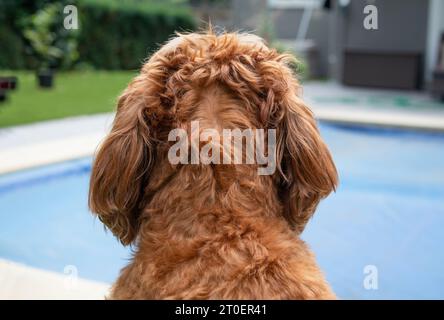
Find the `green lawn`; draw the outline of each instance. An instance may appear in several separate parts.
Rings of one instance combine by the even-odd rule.
[[[0,127],[3,127],[71,116],[110,112],[114,110],[116,98],[126,86],[136,72],[124,71],[108,72],[104,71],[64,72],[57,73],[55,77],[55,86],[51,89],[41,89],[37,86],[34,73],[25,71],[0,71],[0,76],[17,75],[19,80],[18,87],[15,91],[8,92],[8,98],[6,102],[0,103]]]

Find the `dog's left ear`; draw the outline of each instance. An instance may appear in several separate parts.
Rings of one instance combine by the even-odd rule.
[[[297,92],[299,85],[289,69],[285,67],[282,72],[286,89],[282,93],[279,100],[281,114],[281,118],[277,126],[277,165],[279,172],[279,183],[280,194],[284,207],[284,214],[289,223],[298,233],[302,232],[306,224],[314,212],[320,200],[328,195],[331,191],[335,190],[338,181],[337,172],[330,153],[322,139],[312,112],[299,96]]]

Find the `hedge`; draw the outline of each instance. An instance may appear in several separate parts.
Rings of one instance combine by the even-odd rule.
[[[187,31],[195,29],[195,23],[192,15],[187,8],[179,5],[172,5],[171,1],[156,2],[152,0],[143,2],[139,1],[95,0],[77,0],[68,2],[77,6],[79,19],[78,48],[80,60],[79,65],[87,65],[99,69],[135,69],[139,68],[143,60],[161,44],[173,35],[175,31]],[[8,11],[8,15],[0,15],[0,69],[14,69],[33,68],[35,62],[26,50],[29,45],[23,37],[17,21],[24,15],[34,12],[37,9],[25,4],[30,1],[20,0],[13,2],[5,0],[8,5],[5,9],[5,4],[0,4],[0,12],[3,8]],[[39,0],[40,8],[44,3],[55,2],[51,0]]]
[[[183,9],[175,9],[170,6],[152,3],[148,4],[129,4],[124,2],[83,0],[79,11],[81,32],[79,40],[79,51],[83,61],[101,69],[133,69],[139,67],[144,58],[157,48],[158,44],[163,42],[173,35],[175,31],[194,29],[194,22],[190,13]]]
[[[35,66],[34,58],[27,53],[26,44],[23,38],[20,28],[20,22],[21,18],[34,12],[48,0],[0,0],[0,69],[16,69],[31,68]]]

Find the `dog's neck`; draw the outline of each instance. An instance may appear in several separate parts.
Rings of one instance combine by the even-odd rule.
[[[201,221],[208,224],[208,218],[213,217],[215,222],[221,217],[228,219],[275,217],[280,214],[282,208],[271,176],[258,176],[256,166],[250,165],[188,165],[176,168],[166,164],[159,170],[155,170],[160,174],[151,177],[149,186],[146,193],[147,199],[144,216],[148,220],[158,220],[154,217],[159,217],[158,222],[166,225],[181,221],[199,225]]]

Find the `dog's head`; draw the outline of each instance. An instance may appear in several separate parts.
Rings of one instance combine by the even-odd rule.
[[[135,239],[139,226],[138,216],[144,203],[144,190],[155,170],[159,168],[159,161],[164,161],[166,150],[163,146],[171,129],[183,126],[192,119],[205,117],[212,113],[212,120],[232,128],[252,126],[256,128],[275,129],[277,145],[276,149],[277,169],[272,177],[284,209],[283,215],[297,232],[301,232],[314,211],[320,199],[326,196],[336,187],[337,173],[328,149],[322,140],[312,113],[297,94],[300,88],[290,66],[294,59],[291,55],[283,54],[267,47],[259,37],[246,34],[226,33],[219,35],[208,32],[179,35],[156,52],[143,67],[141,72],[129,85],[120,97],[112,130],[101,146],[94,161],[90,185],[89,202],[91,209],[124,244],[129,244]],[[211,99],[213,92],[226,102],[216,101],[218,108],[202,108],[203,100]]]

